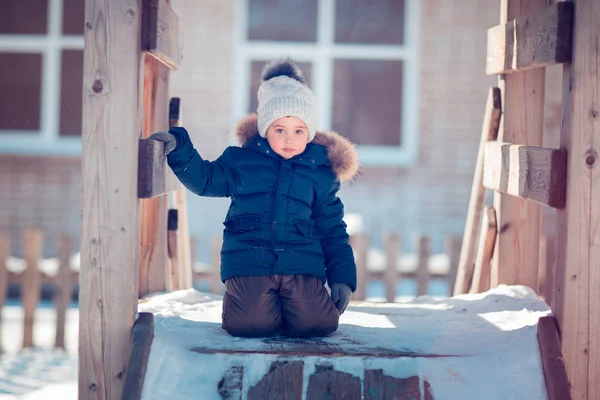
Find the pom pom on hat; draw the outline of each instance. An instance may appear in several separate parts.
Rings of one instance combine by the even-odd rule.
[[[262,82],[258,91],[258,103],[257,118],[259,134],[264,137],[269,126],[277,119],[288,116],[293,116],[302,120],[307,125],[310,143],[316,134],[317,116],[317,105],[314,95],[308,86],[301,70],[296,63],[289,59],[285,59],[266,64],[262,74]]]

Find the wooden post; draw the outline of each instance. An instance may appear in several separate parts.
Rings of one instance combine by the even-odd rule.
[[[23,348],[34,347],[33,337],[33,333],[35,317],[35,311],[40,298],[41,284],[41,275],[39,269],[39,261],[43,254],[43,233],[38,230],[27,230],[24,235],[24,242],[26,269],[23,273],[21,284],[21,297],[24,313],[24,323]]]
[[[189,224],[187,208],[186,191],[185,187],[181,186],[179,189],[173,192],[173,206],[178,212],[178,236],[179,238],[178,255],[180,274],[179,272],[180,281],[179,285],[180,289],[185,289],[193,287],[193,264],[194,260],[192,256],[190,235],[189,232]],[[176,126],[182,126],[183,122],[181,106],[181,100],[178,98],[171,98],[169,105],[169,124],[171,127]]]
[[[141,241],[139,297],[151,293],[167,291],[168,273],[167,228],[168,196],[162,195],[155,197],[141,200],[140,204],[141,224]],[[168,83],[169,69],[155,58],[145,53],[143,68],[144,72],[142,137],[146,138],[157,131],[165,131],[169,129],[168,112]]]
[[[455,291],[455,283],[457,280],[462,244],[462,238],[454,235],[450,235],[445,238],[444,242],[444,246],[445,252],[449,257],[450,267],[447,278],[448,282],[449,292],[450,297]]]
[[[368,277],[367,263],[368,243],[368,236],[364,233],[358,233],[350,237],[350,243],[353,249],[355,256],[355,260],[357,271],[357,287],[355,292],[352,296],[354,300],[365,300],[366,296],[366,289]]]
[[[2,325],[3,317],[2,319],[3,308],[7,292],[8,286],[8,272],[7,270],[6,261],[10,255],[10,240],[8,235],[0,235],[0,353],[3,353],[2,346]]]
[[[414,244],[418,257],[418,261],[416,274],[417,278],[417,295],[419,296],[428,294],[429,276],[429,271],[428,267],[430,254],[430,242],[429,237],[423,236],[417,236],[415,239]]]
[[[500,89],[495,86],[489,89],[478,151],[476,160],[475,169],[466,221],[465,228],[456,280],[452,293],[456,295],[468,292],[472,280],[476,249],[477,240],[485,195],[485,189],[483,185],[483,167],[485,146],[488,141],[495,140],[497,136],[502,112],[501,107],[501,96]]]
[[[67,236],[61,236],[59,243],[59,269],[54,281],[54,300],[56,311],[56,335],[55,346],[59,348],[66,348],[65,343],[65,337],[66,315],[68,309],[71,302],[73,285],[70,261],[71,249],[71,239]]]
[[[141,70],[141,10],[138,0],[86,0],[83,96],[82,178],[83,187],[80,288],[79,301],[80,313],[79,346],[79,399],[120,399],[130,349],[131,334],[137,308],[139,267],[139,207],[137,193],[138,140],[142,130],[140,76]]]
[[[574,399],[600,399],[600,206],[600,107],[598,99],[600,85],[598,63],[600,56],[600,8],[597,0],[576,0],[573,38],[572,63],[564,65],[563,86],[563,118],[561,132],[561,148],[568,152],[568,178],[566,208],[558,211],[559,222],[557,243],[558,251],[556,282],[556,290],[554,294],[553,309],[558,320],[562,339],[562,350],[571,387],[571,394]]]
[[[494,192],[494,208],[496,212],[499,229],[492,266],[491,286],[495,287],[499,284],[521,284],[534,289],[537,287],[538,271],[538,250],[540,234],[541,206],[534,202]],[[545,69],[539,68],[500,76],[498,86],[501,90],[503,113],[498,136],[499,141],[541,147],[544,122],[543,113],[545,82]],[[546,6],[548,0],[501,0],[501,24],[505,24],[510,20],[538,11]]]
[[[177,290],[182,289],[180,276],[179,253],[178,246],[179,248],[178,225],[178,210],[174,209],[170,209],[168,212],[168,239],[167,241],[168,245],[169,267],[169,290]]]
[[[386,298],[388,302],[395,302],[396,296],[396,289],[398,281],[398,260],[400,251],[399,247],[400,243],[398,235],[395,233],[390,233],[384,236],[385,247],[386,249],[387,267],[385,273]]]
[[[490,289],[490,279],[491,273],[490,268],[490,264],[493,253],[497,232],[497,224],[495,210],[489,206],[484,207],[483,218],[481,223],[478,247],[474,272],[471,287],[469,293],[481,293]]]

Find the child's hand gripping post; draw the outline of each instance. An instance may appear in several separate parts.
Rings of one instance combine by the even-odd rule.
[[[156,140],[164,143],[163,154],[166,156],[173,150],[175,149],[177,142],[175,137],[173,134],[166,132],[157,132],[148,137],[148,139]]]
[[[331,287],[331,297],[337,309],[339,310],[340,314],[343,314],[350,301],[352,293],[350,286],[344,283],[334,283]]]

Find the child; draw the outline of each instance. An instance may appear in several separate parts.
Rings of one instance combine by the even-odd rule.
[[[356,286],[356,267],[343,218],[343,204],[336,195],[341,182],[354,178],[358,170],[358,156],[352,144],[346,139],[333,132],[316,132],[317,118],[316,101],[297,65],[289,59],[266,65],[258,93],[258,112],[245,117],[237,126],[236,135],[241,147],[229,147],[215,162],[204,161],[193,146],[186,130],[178,126],[150,137],[164,142],[168,163],[179,179],[191,191],[199,196],[231,197],[231,204],[224,223],[223,244],[221,252],[221,277],[226,287],[223,303],[222,328],[234,336],[263,337],[278,333],[294,337],[308,337],[323,336],[334,332]],[[326,280],[331,288],[331,298],[324,286]]]

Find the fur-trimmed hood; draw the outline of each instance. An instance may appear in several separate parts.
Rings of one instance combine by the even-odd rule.
[[[360,164],[357,152],[353,143],[348,139],[333,131],[317,131],[315,137],[310,144],[323,146],[327,151],[327,157],[333,171],[341,182],[351,181],[358,176]],[[237,123],[234,134],[240,146],[242,147],[252,139],[259,136],[257,124],[257,115],[253,113],[244,117]]]

